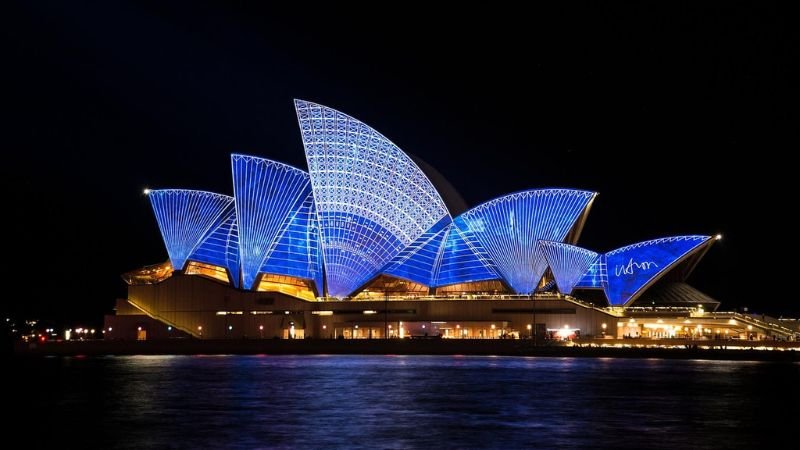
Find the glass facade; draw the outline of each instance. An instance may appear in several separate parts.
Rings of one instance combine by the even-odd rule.
[[[549,241],[538,241],[546,260],[555,278],[559,291],[566,294],[570,294],[575,286],[593,263],[597,260],[598,253],[565,243]]]

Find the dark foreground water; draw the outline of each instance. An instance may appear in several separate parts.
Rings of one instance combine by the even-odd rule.
[[[11,382],[4,403],[14,418],[2,438],[23,437],[33,449],[47,442],[59,448],[452,448],[757,448],[789,439],[780,448],[796,448],[800,438],[800,364],[778,363],[660,360],[431,356],[142,356],[136,357],[64,358],[10,360]]]

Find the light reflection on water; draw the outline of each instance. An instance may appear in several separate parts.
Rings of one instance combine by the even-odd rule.
[[[345,447],[400,448],[526,448],[530,447],[701,448],[752,448],[788,432],[785,423],[798,423],[800,368],[799,364],[648,359],[431,356],[257,356],[151,356],[47,359],[14,361],[15,394],[22,394],[22,408],[39,417],[27,424],[41,429],[38,438],[60,442],[66,437],[74,443],[85,441],[89,447],[142,448],[299,448]],[[773,405],[776,400],[787,406],[776,411]]]

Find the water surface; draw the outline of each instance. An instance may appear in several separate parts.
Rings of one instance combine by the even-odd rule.
[[[796,444],[800,421],[800,365],[783,363],[671,360],[431,356],[336,356],[150,356],[11,360],[12,381],[10,395],[18,420],[11,432],[35,443],[87,448],[428,448],[756,448],[786,437]]]

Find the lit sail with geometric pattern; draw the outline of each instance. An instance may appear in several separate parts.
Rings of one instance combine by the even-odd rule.
[[[577,283],[590,267],[593,262],[597,260],[598,253],[579,247],[561,242],[547,241],[538,241],[541,247],[546,260],[555,278],[559,291],[565,294],[570,294]]]
[[[377,275],[385,265],[439,221],[449,215],[442,198],[422,171],[407,155],[388,139],[370,127],[354,118],[328,107],[301,100],[294,101],[308,164],[318,217],[328,294],[337,297],[347,297],[367,281]]]
[[[239,287],[240,270],[239,255],[238,229],[236,221],[236,211],[232,201],[220,218],[223,218],[218,225],[214,226],[209,234],[189,257],[188,260],[216,265],[227,269],[233,286]]]
[[[606,253],[605,258],[608,274],[608,281],[606,289],[606,295],[611,305],[616,306],[627,305],[631,303],[649,286],[686,258],[703,248],[704,244],[713,242],[710,236],[689,235],[663,238],[638,243],[617,249]]]
[[[607,271],[604,254],[599,254],[596,259],[592,262],[587,270],[576,284],[573,289],[579,288],[584,289],[603,289],[605,292],[608,282]]]
[[[241,267],[243,288],[251,290],[264,263],[276,246],[278,235],[289,219],[302,205],[310,193],[309,175],[301,170],[278,162],[251,156],[235,154],[231,156],[236,210],[238,220]]]
[[[386,274],[416,282],[429,287],[434,284],[434,272],[441,256],[442,245],[451,221],[449,216],[445,216],[440,222],[424,233],[414,242],[401,251],[387,266],[382,272]]]
[[[148,196],[159,226],[172,266],[176,270],[183,270],[186,260],[213,229],[233,201],[233,197],[204,191],[174,189],[150,190]]]
[[[518,294],[529,294],[533,292],[544,273],[547,265],[538,240],[563,241],[568,235],[596,195],[594,192],[568,189],[542,189],[524,191],[497,198],[464,212],[460,217],[465,227],[461,231],[474,237],[484,247],[499,273],[510,287]]]
[[[437,287],[463,283],[491,280],[497,280],[501,278],[485,251],[478,242],[461,232],[459,227],[455,223],[446,228],[447,233],[441,253],[440,261],[435,270],[433,286]],[[455,221],[461,221],[459,216]]]
[[[281,228],[275,246],[263,264],[260,272],[273,274],[284,275],[313,280],[317,286],[317,291],[321,296],[322,290],[322,274],[321,255],[319,248],[318,230],[313,198],[310,189],[302,205],[289,216]]]

